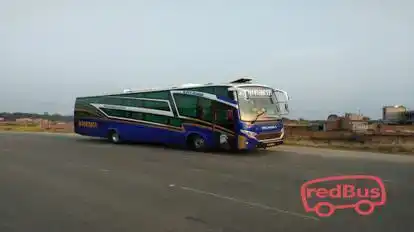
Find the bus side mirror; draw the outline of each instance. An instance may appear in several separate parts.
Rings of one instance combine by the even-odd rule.
[[[289,108],[287,103],[283,104],[285,105],[285,109],[288,113],[289,112]]]
[[[283,93],[285,94],[286,101],[292,100],[291,99],[291,98],[288,94],[287,92]]]

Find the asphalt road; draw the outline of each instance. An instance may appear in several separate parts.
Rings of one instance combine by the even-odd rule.
[[[212,231],[245,232],[278,231],[316,231],[320,232],[345,231],[381,232],[400,231],[414,231],[412,221],[414,202],[414,157],[394,155],[288,147],[281,147],[274,151],[235,155],[196,153],[157,146],[139,145],[113,145],[101,141],[72,136],[2,133],[0,137],[0,232],[17,231],[77,231],[135,231],[174,231],[181,232]],[[324,176],[362,174],[376,175],[384,180],[388,194],[386,205],[378,208],[370,216],[360,216],[350,209],[338,211],[330,218],[319,218],[315,214],[305,212],[301,203],[300,187],[305,181]]]

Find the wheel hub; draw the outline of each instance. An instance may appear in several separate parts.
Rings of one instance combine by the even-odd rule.
[[[197,138],[196,140],[195,138],[194,144],[196,148],[200,148],[204,146],[204,140],[199,138]]]
[[[119,138],[117,134],[115,132],[112,136],[112,140],[115,142],[118,142],[119,140]]]

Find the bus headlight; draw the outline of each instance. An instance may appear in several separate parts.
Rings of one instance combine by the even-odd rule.
[[[240,130],[241,132],[242,133],[248,136],[248,137],[255,138],[257,134],[257,133],[250,131],[244,130]]]

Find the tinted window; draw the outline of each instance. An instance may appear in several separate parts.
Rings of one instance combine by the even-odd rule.
[[[104,104],[117,105],[122,105],[123,98],[122,100],[122,98],[108,97],[104,99]]]
[[[180,119],[174,118],[170,118],[169,124],[173,126],[180,127],[182,122],[181,121]]]
[[[205,98],[203,98],[199,97],[198,100],[199,109],[201,110],[198,115],[198,119],[206,121],[211,122],[213,121],[212,102],[213,101]]]
[[[100,109],[110,116],[119,117],[126,117],[126,112],[122,110],[111,109],[107,109],[103,108],[104,109]]]
[[[80,117],[78,118],[85,117],[94,117],[96,116],[88,112],[84,111],[80,111],[76,110],[75,113],[75,117]]]
[[[222,86],[218,87],[215,87],[215,91],[214,91],[216,95],[228,97],[228,87],[226,86]]]
[[[144,107],[144,101],[142,100],[135,100],[135,105],[136,103],[135,107]]]
[[[145,114],[144,116],[144,120],[147,121],[163,124],[168,124],[168,117],[164,116],[148,114]]]
[[[226,104],[225,104],[218,102],[214,102],[214,108],[216,115],[215,123],[223,127],[233,130],[234,128],[234,121],[228,119],[228,115],[229,111],[233,111],[234,109],[234,108]]]
[[[159,110],[170,111],[170,109],[167,102],[163,102],[155,101],[146,100],[144,101],[143,102],[143,106],[144,108],[155,109]]]
[[[208,93],[215,94],[215,88],[213,87],[200,87],[202,88],[197,88],[193,90],[196,91]]]
[[[137,100],[135,99],[124,98],[122,103],[124,103],[121,105],[132,107],[137,107]]]
[[[145,98],[160,99],[168,99],[169,97],[169,91],[161,91],[159,92],[154,92],[146,93],[144,94]]]
[[[214,117],[212,110],[212,100],[206,98],[189,95],[175,94],[174,95],[175,99],[179,113],[183,116],[195,118],[205,121],[212,122]]]
[[[125,96],[139,98],[144,98],[145,93],[134,93],[130,94],[126,94]]]
[[[228,91],[228,95],[227,95],[230,99],[235,100],[234,91]]]
[[[190,95],[174,94],[174,98],[177,105],[177,107],[178,111],[181,116],[191,117],[195,118],[197,114],[196,110],[197,102],[197,97],[195,96]]]
[[[131,116],[129,116],[133,119],[138,120],[142,120],[143,118],[143,113],[133,112],[131,112]]]
[[[85,103],[99,103],[99,101],[103,98],[101,97],[89,97],[85,99],[83,99]]]

